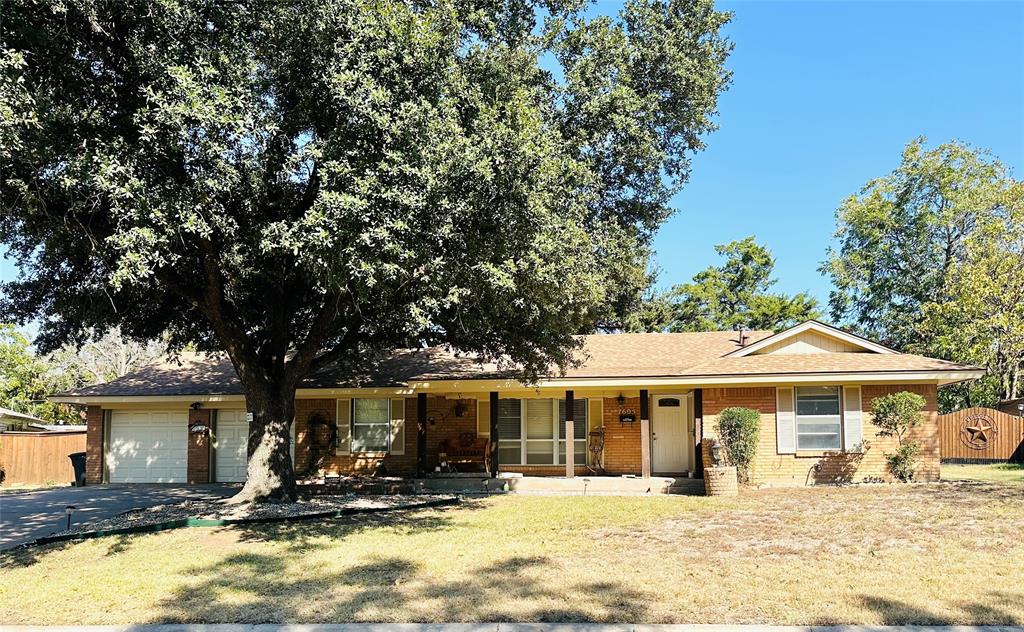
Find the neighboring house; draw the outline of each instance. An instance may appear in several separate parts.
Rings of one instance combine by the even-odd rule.
[[[759,410],[763,424],[752,473],[754,484],[797,485],[887,477],[883,452],[893,450],[895,439],[878,437],[871,419],[871,400],[884,394],[905,390],[922,394],[927,402],[925,423],[913,432],[922,445],[919,478],[933,480],[939,477],[939,445],[936,418],[937,387],[982,376],[981,369],[896,351],[812,320],[775,335],[768,331],[738,332],[622,334],[586,336],[582,364],[534,385],[522,384],[496,368],[437,349],[401,350],[354,385],[324,371],[307,379],[298,390],[293,428],[293,457],[297,472],[367,473],[383,468],[390,474],[409,475],[435,469],[441,441],[498,435],[497,470],[536,475],[586,474],[595,457],[588,452],[588,434],[604,428],[603,469],[608,475],[699,475],[710,458],[707,439],[715,435],[716,417],[725,407],[740,406]],[[244,479],[247,425],[241,388],[229,361],[220,355],[183,354],[179,359],[159,362],[109,383],[63,394],[55,400],[88,405],[88,481],[93,482],[182,482],[236,481]]]
[[[0,432],[20,430],[26,430],[31,431],[36,430],[45,425],[45,421],[36,417],[9,409],[0,407]]]
[[[997,409],[1005,413],[1024,417],[1024,398],[1015,398],[1017,399],[1006,400],[999,402]]]

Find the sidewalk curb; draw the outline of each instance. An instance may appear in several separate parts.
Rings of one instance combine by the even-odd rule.
[[[805,625],[801,626],[693,624],[599,624],[577,623],[487,623],[417,624],[411,623],[391,624],[380,623],[376,624],[165,624],[74,626],[18,626],[0,625],[0,632],[71,632],[75,631],[94,632],[1024,632],[1024,626],[979,625],[901,625],[897,626],[871,625]]]

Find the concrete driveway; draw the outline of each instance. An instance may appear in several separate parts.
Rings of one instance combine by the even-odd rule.
[[[52,488],[29,491],[0,491],[0,550],[10,548],[63,529],[66,524],[65,506],[75,505],[72,519],[74,524],[110,518],[130,509],[141,508],[193,499],[223,498],[233,495],[241,485],[222,484],[181,486],[177,485],[134,484],[130,485],[114,485]]]

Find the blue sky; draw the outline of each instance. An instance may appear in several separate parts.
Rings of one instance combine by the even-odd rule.
[[[1020,176],[1024,163],[1024,2],[836,2],[824,1],[772,2],[760,1],[722,2],[736,16],[726,31],[736,46],[728,65],[734,73],[733,85],[720,101],[719,130],[708,138],[709,149],[695,157],[691,182],[673,202],[679,212],[663,228],[656,241],[661,286],[682,282],[717,259],[711,246],[753,234],[775,252],[779,290],[790,292],[808,290],[825,302],[830,284],[817,271],[834,228],[834,211],[839,202],[872,178],[886,174],[898,164],[901,148],[912,138],[925,134],[932,145],[956,138],[993,151]],[[12,279],[16,272],[11,262],[0,260],[0,279]],[[616,13],[621,3],[598,2],[594,12]]]
[[[695,157],[690,184],[673,202],[679,211],[661,230],[656,243],[662,286],[683,281],[716,260],[712,245],[754,234],[775,253],[778,288],[788,292],[808,290],[825,303],[831,283],[816,271],[834,230],[834,208],[871,178],[884,175],[898,165],[902,147],[915,136],[927,135],[930,146],[956,138],[991,150],[1020,177],[1024,162],[1024,2],[722,2],[721,6],[736,13],[727,31],[736,48],[727,65],[734,71],[733,84],[720,101],[719,130],[708,138],[709,148]],[[600,10],[616,10],[610,3],[600,5]]]

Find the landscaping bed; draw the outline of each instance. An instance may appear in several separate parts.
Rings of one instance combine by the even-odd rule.
[[[440,495],[399,495],[395,494],[372,496],[350,494],[346,495],[319,495],[300,499],[294,503],[254,503],[228,504],[223,500],[188,500],[180,503],[168,504],[127,511],[113,518],[72,525],[71,529],[52,534],[56,538],[71,535],[95,532],[119,532],[124,529],[141,528],[179,522],[185,520],[247,522],[264,522],[322,516],[329,517],[336,512],[400,509],[411,506],[425,506],[437,501],[455,497]]]
[[[369,495],[413,494],[417,491],[415,481],[406,478],[385,476],[315,476],[302,478],[296,482],[300,493],[305,496],[322,495],[332,496],[352,494]]]

